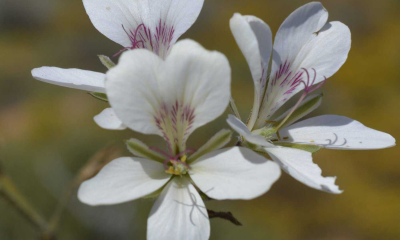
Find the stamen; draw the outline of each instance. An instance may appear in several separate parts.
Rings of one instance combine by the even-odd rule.
[[[122,27],[125,32],[128,36],[131,42],[132,46],[130,47],[126,47],[121,50],[112,56],[114,58],[119,55],[123,52],[129,49],[141,48],[145,48],[145,44],[144,43],[142,34],[139,31],[142,27],[144,32],[146,32],[146,28],[144,24],[143,23],[139,25],[138,26],[133,34],[132,30],[128,32],[125,28],[123,24],[122,23]],[[141,37],[142,35],[142,40],[138,40],[138,33]],[[142,44],[142,46],[138,45],[141,44]]]
[[[174,160],[179,160],[177,159],[184,155],[188,153],[193,153],[197,151],[197,150],[192,149],[188,149],[186,150],[181,152],[174,157]]]
[[[187,159],[187,155],[184,155],[181,159],[182,162],[185,163]]]
[[[312,88],[312,87],[314,84],[315,83],[317,74],[315,69],[313,67],[312,69],[314,72],[314,76],[312,81],[310,84],[310,76],[308,70],[304,68],[301,69],[306,72],[307,78],[307,84],[303,79],[300,83],[304,85],[304,92],[307,94],[309,94],[313,92],[323,86],[327,80],[325,76],[324,79],[321,83],[316,86]]]
[[[130,49],[130,47],[126,47],[122,49],[111,57],[114,58],[121,54],[123,52],[129,49]]]
[[[281,138],[279,133],[279,129],[276,133],[276,134],[278,138],[279,141]]]

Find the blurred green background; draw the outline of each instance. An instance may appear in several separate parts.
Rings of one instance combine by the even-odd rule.
[[[121,141],[134,136],[153,146],[164,146],[159,137],[139,135],[130,131],[118,132],[102,130],[94,124],[92,118],[108,105],[91,97],[85,92],[51,85],[34,80],[30,73],[31,69],[42,66],[56,66],[66,68],[79,68],[103,72],[107,71],[97,59],[97,54],[113,55],[122,48],[98,32],[92,25],[80,0],[0,0],[0,157],[3,169],[14,181],[33,206],[47,218],[51,216],[64,190],[77,172],[92,156],[106,145],[114,144],[120,147],[122,155],[129,155]],[[314,155],[314,160],[323,170],[323,176],[338,176],[337,182],[344,193],[340,195],[333,195],[308,188],[285,174],[281,178],[266,195],[252,201],[206,202],[208,208],[219,211],[231,211],[245,226],[237,227],[228,222],[218,219],[211,220],[211,239],[322,239],[330,240],[365,239],[400,239],[400,152],[395,148],[373,151],[341,151],[323,150]],[[322,106],[312,114],[334,114],[347,116],[357,120],[368,126],[392,134],[396,139],[400,134],[399,113],[400,93],[400,0],[327,0],[322,2],[329,12],[329,20],[341,21],[350,27],[352,34],[352,47],[347,63],[322,87],[325,94]],[[258,16],[268,23],[274,34],[286,17],[294,10],[307,2],[302,0],[207,0],[197,23],[181,38],[193,38],[207,48],[224,52],[230,61],[233,73],[233,94],[242,116],[248,116],[253,101],[253,85],[248,67],[230,32],[229,19],[236,12]],[[59,226],[58,239],[145,239],[147,218],[153,201],[141,200],[115,206],[91,208],[78,202],[75,191]],[[16,212],[7,201],[0,199],[0,239],[38,239],[41,233]],[[189,146],[198,147],[222,127],[228,128],[225,116],[195,132],[189,140]]]

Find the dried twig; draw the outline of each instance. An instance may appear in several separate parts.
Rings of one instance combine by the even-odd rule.
[[[207,209],[210,220],[212,218],[219,218],[224,219],[229,221],[235,225],[238,226],[242,226],[242,223],[237,220],[233,215],[231,212],[217,212]]]

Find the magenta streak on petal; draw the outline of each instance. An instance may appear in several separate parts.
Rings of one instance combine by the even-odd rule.
[[[271,117],[271,114],[288,100],[293,93],[299,91],[299,86],[304,85],[304,91],[306,95],[318,89],[326,82],[326,77],[323,82],[313,87],[317,78],[317,72],[313,67],[312,69],[314,74],[311,79],[310,73],[307,69],[303,68],[295,72],[290,69],[291,63],[286,60],[284,63],[281,63],[277,71],[271,75],[275,76],[271,80],[271,88],[268,89],[266,93],[266,100],[268,101],[272,100],[270,107],[269,114],[268,113],[267,118]],[[282,90],[274,90],[277,83]],[[272,92],[275,92],[274,99],[270,99]]]
[[[163,24],[161,19],[160,18],[158,26],[156,28],[156,33],[154,36],[155,39],[157,44],[154,46],[153,51],[159,55],[163,54],[165,54],[160,52],[163,51],[168,52],[171,46],[170,45],[172,41],[175,30],[173,26],[167,26],[165,22]],[[165,47],[165,49],[161,49],[161,45]]]
[[[168,106],[165,102],[162,102],[159,109],[154,117],[156,125],[161,132],[163,136],[167,142],[169,151],[170,151],[171,155],[175,149],[175,144],[180,148],[184,147],[188,136],[192,132],[195,119],[195,109],[190,106],[189,105],[185,106],[177,100],[173,104]]]
[[[172,153],[172,144],[167,133],[167,123],[166,119],[168,115],[168,109],[165,103],[162,103],[160,110],[157,115],[158,116],[154,116],[155,122],[159,130],[161,130],[163,136],[167,143],[168,148],[170,153]]]

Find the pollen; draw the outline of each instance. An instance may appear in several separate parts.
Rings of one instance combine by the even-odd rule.
[[[185,157],[182,157],[182,160],[171,160],[172,166],[170,166],[169,165],[168,170],[164,171],[169,174],[181,176],[187,174],[188,172],[189,167],[183,160],[187,161]]]
[[[174,175],[181,175],[181,173],[180,172],[175,170],[174,167],[170,166],[168,170],[165,171],[166,173]]]
[[[187,159],[187,155],[184,155],[181,159],[182,162],[185,163]]]

